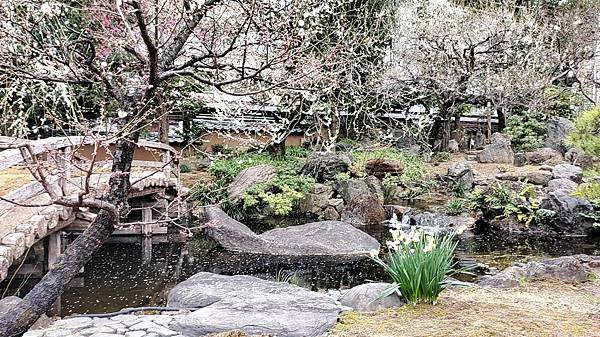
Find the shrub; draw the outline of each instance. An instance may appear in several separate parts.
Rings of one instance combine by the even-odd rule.
[[[262,153],[249,151],[232,157],[225,157],[214,161],[209,169],[215,180],[213,184],[208,186],[196,186],[193,190],[193,198],[202,205],[218,203],[227,199],[227,187],[243,169],[263,164],[273,165],[276,169],[277,175],[273,180],[256,185],[246,191],[242,196],[242,207],[232,205],[227,202],[222,205],[224,209],[237,210],[237,214],[242,214],[241,209],[245,211],[256,211],[262,207],[270,207],[275,215],[284,216],[288,215],[293,211],[294,207],[314,185],[314,180],[310,177],[299,174],[299,170],[302,166],[305,158],[308,153],[306,149],[291,147],[287,149],[285,156],[275,156],[268,153]]]
[[[464,201],[460,199],[452,199],[447,202],[445,206],[446,210],[446,214],[451,215],[456,215],[461,214],[464,210]]]
[[[186,164],[180,164],[180,173],[187,173],[191,172],[191,171],[190,167]]]
[[[518,193],[499,183],[486,189],[477,189],[468,195],[469,209],[480,209],[488,219],[497,216],[502,215],[506,217],[515,216],[518,221],[527,225],[534,223],[539,223],[542,218],[546,218],[547,214],[540,212],[540,205],[537,199],[534,186],[529,184],[522,188]]]
[[[351,178],[349,174],[346,172],[341,172],[337,174],[336,174],[335,178],[334,176],[335,181],[340,181],[338,182],[349,180]]]
[[[451,156],[452,155],[448,152],[442,152],[444,151],[435,153],[434,157],[435,159],[436,160],[440,162],[446,162],[450,160]]]
[[[544,124],[540,117],[531,114],[527,112],[525,113],[513,115],[508,120],[506,127],[503,132],[509,136],[510,136],[512,145],[516,150],[529,151],[541,146],[546,132]]]
[[[437,181],[433,180],[425,180],[423,181],[409,183],[403,198],[408,199],[414,199],[422,195],[430,192],[435,189],[438,185]]]
[[[549,86],[545,88],[544,93],[545,97],[549,99],[550,106],[548,108],[548,113],[555,116],[558,116],[570,119],[579,111],[580,107],[584,106],[587,101],[584,95],[581,94],[579,90],[572,88],[568,89],[563,86]]]
[[[283,269],[279,269],[276,274],[275,277],[275,281],[277,282],[288,283],[296,285],[300,285],[301,284],[301,280],[298,276],[296,272],[287,271]]]
[[[208,171],[218,179],[224,179],[229,183],[242,171],[247,168],[263,164],[269,164],[274,166],[279,171],[292,172],[296,174],[303,164],[304,160],[308,154],[308,150],[298,147],[289,147],[286,151],[285,155],[280,156],[276,156],[268,153],[262,152],[249,151],[238,155],[226,157],[213,161]]]
[[[447,235],[442,237],[427,234],[421,230],[416,230],[413,226],[408,233],[395,229],[390,231],[392,235],[392,240],[386,243],[388,251],[386,262],[379,257],[379,251],[371,251],[371,258],[377,263],[382,266],[392,279],[394,286],[384,292],[383,297],[387,296],[395,292],[399,292],[406,302],[414,304],[424,302],[435,304],[440,294],[449,282],[448,277],[455,273],[453,259],[457,243],[455,239],[455,234]]]
[[[600,156],[600,107],[596,108],[585,112],[575,120],[573,132],[568,136],[568,142],[572,145],[583,150],[587,154],[595,156]]]
[[[274,214],[280,216],[287,216],[293,211],[294,207],[310,190],[314,184],[314,180],[310,177],[296,174],[294,175],[283,173],[271,181],[258,184],[248,189],[242,196],[244,210],[255,210],[261,207],[267,207],[271,208]]]
[[[467,193],[468,188],[466,187],[464,183],[460,182],[458,183],[449,184],[448,189],[449,192],[456,197],[461,198],[465,197]]]
[[[594,206],[600,206],[600,183],[594,182],[589,183],[584,183],[579,185],[573,195],[587,200],[591,202]]]

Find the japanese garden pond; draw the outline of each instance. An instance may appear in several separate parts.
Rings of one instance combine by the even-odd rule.
[[[342,260],[338,259],[285,257],[231,253],[218,248],[212,241],[196,237],[187,241],[178,239],[168,240],[153,237],[151,260],[143,257],[142,238],[134,237],[124,243],[121,237],[116,237],[101,248],[88,263],[81,274],[74,280],[55,306],[53,315],[66,316],[77,313],[100,313],[117,311],[123,308],[164,305],[169,290],[179,282],[200,271],[230,275],[245,274],[273,280],[288,281],[313,290],[330,291],[347,288],[371,281],[388,280],[381,268],[366,258],[359,260]],[[523,262],[548,257],[577,254],[600,255],[600,240],[586,237],[565,237],[545,239],[523,238],[508,241],[495,238],[491,235],[469,235],[461,236],[456,257],[462,265],[482,263],[491,268],[502,269],[515,262]],[[6,281],[1,284],[5,296],[16,294],[23,296],[39,279],[31,277],[12,280],[9,287]],[[383,243],[389,230],[381,225],[367,227],[363,229]]]

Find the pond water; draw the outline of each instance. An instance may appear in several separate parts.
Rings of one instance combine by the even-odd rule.
[[[94,313],[113,312],[127,307],[160,306],[165,304],[168,291],[176,284],[197,272],[204,271],[229,275],[241,274],[254,275],[266,279],[290,281],[307,288],[324,291],[331,289],[347,288],[370,281],[388,280],[383,270],[367,259],[349,261],[321,258],[317,259],[274,257],[230,253],[217,248],[212,241],[200,237],[184,242],[154,242],[150,261],[142,255],[142,239],[128,243],[110,242],[105,244],[86,266],[83,272],[75,279],[56,305],[53,314],[64,316],[76,313]],[[508,241],[495,238],[491,235],[465,236],[460,239],[457,255],[462,263],[482,262],[493,268],[501,269],[517,261],[526,261],[547,257],[576,254],[600,254],[600,240],[582,237],[565,237],[543,240],[520,238]],[[31,278],[27,280],[13,280],[9,288],[5,281],[1,287],[7,296],[16,292],[22,296],[38,281]],[[388,231],[384,226],[370,226],[364,230],[384,242]]]

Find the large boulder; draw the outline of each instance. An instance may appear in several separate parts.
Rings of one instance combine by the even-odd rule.
[[[275,168],[271,165],[260,165],[248,168],[242,171],[228,187],[228,195],[231,200],[236,200],[240,198],[248,188],[260,183],[268,181],[276,177],[277,174]]]
[[[397,176],[402,174],[404,170],[404,163],[401,161],[392,159],[384,158],[379,158],[375,159],[369,160],[365,163],[365,171],[367,175],[371,175],[381,179],[389,175],[393,175]]]
[[[328,185],[316,183],[311,190],[299,204],[299,208],[301,212],[314,215],[319,215],[329,206],[329,202],[333,194],[333,188]]]
[[[581,167],[585,169],[591,168],[595,166],[596,161],[594,157],[585,153],[582,149],[572,148],[565,155],[565,160],[569,163]]]
[[[368,176],[363,179],[363,180],[367,185],[368,186],[371,193],[377,196],[380,201],[383,202],[384,198],[383,184],[382,184],[381,180],[380,180],[374,176]]]
[[[393,285],[389,283],[367,283],[352,288],[342,295],[339,300],[343,306],[349,307],[358,312],[364,312],[375,311],[388,308],[399,307],[404,304],[400,297],[396,293],[382,298],[382,293]]]
[[[553,211],[555,213],[554,220],[554,225],[562,232],[574,234],[585,234],[592,226],[590,222],[582,215],[593,212],[594,208],[590,202],[586,200],[572,196],[568,190],[560,189],[553,192],[548,193],[546,197],[542,200],[541,208]]]
[[[548,182],[548,184],[546,188],[546,192],[551,193],[549,192],[554,192],[558,190],[565,190],[570,193],[574,192],[577,188],[578,184],[573,181],[569,179],[559,178],[561,179],[553,179]]]
[[[359,179],[349,179],[343,181],[335,182],[334,189],[345,202],[348,203],[355,199],[359,196],[364,195],[371,194],[371,190],[368,185],[366,181]]]
[[[565,118],[561,117],[552,117],[546,125],[546,133],[545,146],[554,149],[563,153],[567,152],[568,148],[566,141],[567,137],[574,129],[573,125],[571,121]]]
[[[474,182],[474,176],[472,168],[468,162],[463,161],[452,165],[448,169],[447,177],[449,181],[449,186],[451,189],[457,186],[462,186],[468,190],[472,189]]]
[[[217,206],[209,206],[204,209],[204,227],[207,233],[224,248],[236,252],[292,256],[328,256],[351,257],[364,257],[373,249],[379,249],[379,243],[371,236],[347,223],[338,221],[328,221],[316,222],[303,225],[274,229],[258,235],[243,224],[231,218]]]
[[[268,281],[254,277],[241,275],[227,276],[201,272],[174,287],[169,293],[167,306],[177,308],[201,308],[185,316],[178,316],[172,321],[170,328],[179,332],[188,337],[194,337],[234,330],[239,330],[251,335],[265,334],[286,337],[306,337],[321,336],[336,324],[341,309],[334,299],[325,294],[315,292],[287,283]]]
[[[574,165],[568,164],[560,164],[556,165],[552,171],[553,177],[555,179],[568,179],[573,181],[577,183],[581,183],[583,176],[583,172],[582,168]]]
[[[347,172],[351,164],[351,160],[346,154],[326,153],[321,153],[315,152],[308,157],[302,169],[302,173],[314,177],[319,182],[323,182],[327,180],[333,180],[337,174]]]
[[[352,199],[344,208],[341,214],[341,220],[355,226],[360,226],[380,223],[386,219],[386,212],[379,199],[376,195],[370,193],[368,194],[362,194]]]
[[[539,165],[551,165],[551,166],[559,164],[564,163],[564,159],[562,153],[557,150],[550,148],[540,148],[524,154],[526,164]]]
[[[500,133],[494,133],[491,138],[491,144],[487,145],[481,152],[477,154],[477,161],[481,163],[502,163],[513,164],[514,160],[514,153],[511,147],[510,138]]]
[[[588,281],[594,274],[594,269],[600,266],[600,256],[574,255],[544,260],[539,262],[530,262],[526,264],[519,263],[512,266],[495,275],[482,277],[478,283],[481,286],[495,288],[510,288],[517,287],[524,282],[528,282],[542,280],[555,280],[578,283]]]

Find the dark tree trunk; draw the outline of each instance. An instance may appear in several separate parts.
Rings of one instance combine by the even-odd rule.
[[[498,121],[498,132],[502,132],[503,130],[506,126],[506,116],[502,107],[501,107],[497,109]]]
[[[115,225],[119,219],[113,219],[107,211],[101,211],[92,223],[66,250],[40,281],[23,299],[20,303],[7,313],[0,317],[0,337],[12,337],[19,336],[28,330],[31,325],[42,315],[48,312],[57,299],[64,291],[71,280],[78,274],[81,269],[112,233]],[[112,174],[109,180],[110,194],[106,197],[106,201],[121,208],[126,204],[130,186],[129,174],[131,167],[134,152],[139,133],[134,133],[122,138],[117,142],[113,161]]]
[[[160,118],[159,119],[159,142],[169,145],[169,121],[166,104],[163,95],[159,93],[157,96],[158,110]]]
[[[162,114],[160,120],[160,142],[164,144],[169,144],[169,124],[168,115],[166,114]]]
[[[437,116],[436,116],[430,129],[428,138],[429,144],[432,148],[434,147],[442,132],[443,126],[443,118],[439,115]]]
[[[454,130],[458,130],[460,127],[461,112],[460,109],[455,109],[454,116],[454,124],[453,128]]]
[[[286,150],[285,139],[281,141],[272,143],[268,147],[268,151],[272,154],[278,156],[284,156],[286,152]]]
[[[450,118],[451,108],[453,104],[451,100],[446,100],[440,107],[440,111],[438,115],[434,120],[431,128],[429,134],[429,144],[433,150],[435,146],[438,139],[445,139],[446,132]]]

